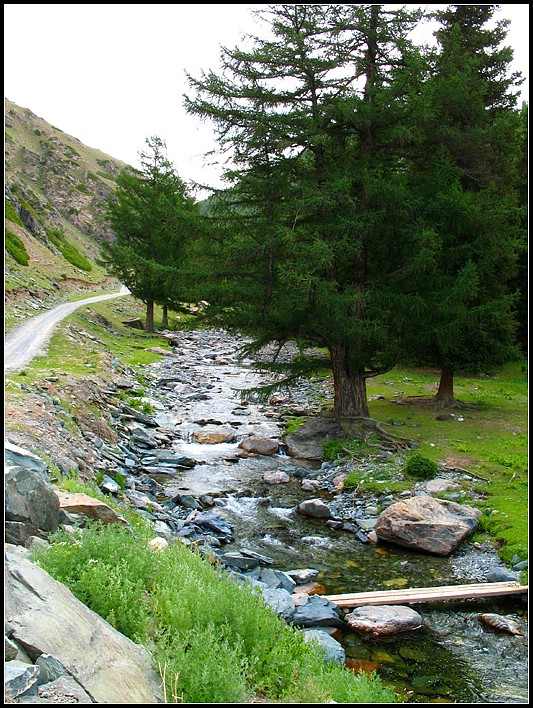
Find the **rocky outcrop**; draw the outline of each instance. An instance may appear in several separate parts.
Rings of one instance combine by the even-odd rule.
[[[375,532],[378,539],[406,547],[442,556],[450,555],[461,542],[474,531],[478,523],[479,510],[472,507],[426,496],[416,496],[393,504],[385,509],[379,517],[375,526]]]
[[[74,597],[70,591],[29,560],[25,549],[7,544],[5,556],[5,615],[10,628],[10,640],[24,648],[35,665],[34,675],[40,672],[37,661],[41,656],[47,654],[54,658],[91,698],[94,703],[162,703],[160,678],[154,669],[148,652],[125,637]],[[22,674],[18,665],[13,672],[13,681],[24,682],[24,692],[31,692],[31,677]]]
[[[29,459],[30,468],[20,465],[6,467],[4,487],[5,495],[5,537],[8,542],[24,545],[29,537],[36,536],[44,539],[51,533],[57,530],[61,520],[60,506],[58,499],[49,483],[45,481],[39,472],[31,468],[33,455]],[[18,455],[20,461],[24,463],[22,456]]]

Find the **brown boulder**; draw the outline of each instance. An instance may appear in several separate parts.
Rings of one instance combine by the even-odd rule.
[[[118,522],[127,525],[126,520],[120,516],[110,507],[102,501],[81,493],[71,493],[56,491],[56,494],[59,500],[60,508],[70,513],[82,513],[91,519],[108,523],[114,523]]]
[[[279,445],[277,441],[273,439],[259,436],[253,436],[244,440],[239,444],[239,448],[243,449],[246,452],[264,455],[272,455],[277,453],[279,449]]]
[[[393,504],[384,510],[378,519],[375,528],[378,539],[406,547],[446,557],[477,527],[480,511],[468,506],[445,500],[436,499],[428,496],[417,496]]]

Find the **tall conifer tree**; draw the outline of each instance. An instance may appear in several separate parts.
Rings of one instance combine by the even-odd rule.
[[[517,194],[518,116],[514,90],[520,83],[520,77],[509,70],[513,49],[502,45],[506,35],[507,21],[494,22],[495,5],[453,5],[435,15],[441,24],[436,33],[439,46],[433,76],[426,82],[418,114],[422,139],[420,152],[413,171],[413,189],[419,196],[419,219],[425,228],[418,229],[419,241],[413,250],[408,287],[417,305],[411,320],[406,322],[403,345],[408,360],[421,364],[438,366],[441,371],[436,400],[445,404],[454,404],[454,372],[458,370],[481,370],[485,367],[503,363],[515,355],[515,297],[509,286],[516,267],[517,256],[526,240]]]
[[[335,394],[334,413],[344,421],[368,417],[366,380],[392,367],[396,361],[399,303],[395,279],[407,255],[412,226],[401,143],[408,131],[410,94],[422,71],[418,54],[406,39],[418,16],[401,10],[387,12],[379,5],[276,5],[261,14],[269,20],[272,39],[254,38],[252,49],[222,50],[222,73],[205,73],[199,79],[189,78],[194,95],[185,99],[189,112],[214,120],[221,146],[231,148],[235,168],[226,172],[231,185],[222,200],[232,216],[224,222],[232,227],[220,248],[215,290],[208,299],[232,306],[225,321],[257,336],[259,342],[292,338],[327,349],[333,370]]]
[[[166,156],[166,145],[158,136],[146,139],[147,150],[140,153],[141,171],[123,170],[117,179],[117,189],[108,202],[107,214],[116,239],[104,247],[104,260],[110,272],[129,288],[133,295],[146,303],[146,331],[154,332],[154,304],[159,303],[165,307],[179,299],[179,267],[184,257],[185,245],[194,232],[198,208],[185,185]]]

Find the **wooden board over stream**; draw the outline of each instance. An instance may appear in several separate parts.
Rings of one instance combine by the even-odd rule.
[[[353,608],[365,605],[380,605],[403,604],[448,600],[487,598],[515,594],[527,594],[528,586],[513,582],[495,582],[488,583],[419,588],[410,588],[398,590],[377,591],[332,595],[321,595],[326,599],[341,607]]]

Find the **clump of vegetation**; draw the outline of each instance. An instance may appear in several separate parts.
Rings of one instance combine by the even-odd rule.
[[[360,438],[352,438],[348,439],[330,439],[323,443],[323,456],[325,460],[335,461],[340,458],[349,458],[364,455],[365,449],[365,442]]]
[[[412,453],[407,459],[403,467],[403,471],[407,476],[422,480],[431,479],[436,476],[438,469],[438,465],[433,461],[418,453]]]
[[[29,262],[29,256],[21,239],[15,234],[7,229],[5,231],[5,248],[10,255],[14,258],[17,263],[24,266],[28,266]]]
[[[61,531],[55,535],[49,548],[35,551],[35,559],[51,575],[68,586],[79,599],[128,637],[147,646],[161,669],[169,702],[212,703],[239,703],[260,693],[275,702],[356,703],[388,703],[401,701],[391,688],[384,686],[376,675],[357,674],[331,662],[325,664],[322,650],[304,641],[304,633],[289,625],[273,610],[266,606],[259,592],[250,586],[236,582],[197,552],[177,542],[158,554],[146,546],[151,536],[148,525],[136,528],[135,534],[124,526],[90,523],[76,539]]]
[[[87,272],[92,271],[92,265],[88,259],[77,251],[77,250],[66,238],[61,229],[57,228],[50,228],[46,230],[49,239],[60,251],[64,258],[70,263],[76,267]]]
[[[24,226],[19,216],[11,202],[6,198],[5,201],[5,218],[22,227]]]

